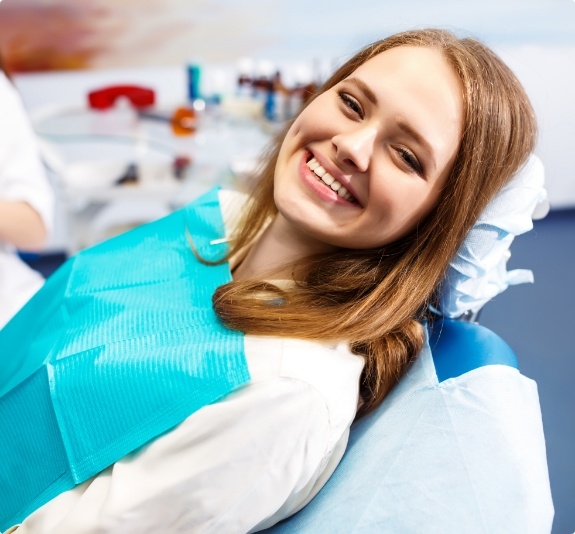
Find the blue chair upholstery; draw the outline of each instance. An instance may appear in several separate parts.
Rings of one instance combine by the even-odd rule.
[[[429,329],[430,337],[429,341],[436,372],[440,383],[449,378],[454,378],[472,370],[487,365],[500,364],[518,368],[517,358],[513,351],[502,338],[487,328],[476,323],[460,321],[451,319],[441,319],[434,322]],[[466,358],[460,357],[463,352]]]
[[[418,532],[539,532],[510,517],[511,530],[505,530],[507,506],[516,504],[523,510],[524,501],[541,501],[549,509],[550,498],[538,496],[533,479],[523,480],[524,466],[500,469],[500,465],[510,466],[509,458],[515,455],[521,440],[514,441],[505,430],[505,417],[515,418],[516,402],[510,401],[510,412],[506,412],[506,386],[524,378],[516,371],[517,360],[511,348],[498,336],[479,324],[439,318],[429,330],[429,346],[412,367],[420,367],[408,373],[377,410],[353,424],[346,452],[340,464],[326,485],[307,506],[295,515],[264,531],[273,534],[363,533],[368,534]],[[506,366],[489,370],[486,379],[480,377],[478,390],[495,381],[493,391],[504,393],[492,403],[493,393],[486,393],[487,401],[472,390],[477,381],[473,372],[484,366]],[[491,465],[489,456],[494,454],[481,440],[489,441],[495,450],[504,449],[501,458]],[[499,496],[487,495],[492,480],[495,488],[504,488]],[[415,423],[409,423],[406,430],[401,424],[409,413]],[[514,488],[527,487],[517,502]],[[410,466],[405,470],[394,473],[395,464]],[[483,487],[479,481],[484,471],[488,480]],[[499,417],[503,411],[503,420],[491,426],[491,421]],[[532,512],[546,520],[550,513]],[[543,470],[534,463],[536,472],[544,476]],[[527,512],[525,521],[536,522]],[[522,428],[533,428],[530,419]],[[466,504],[459,506],[459,492]],[[497,498],[504,500],[502,507],[497,504]],[[468,414],[472,424],[464,423]],[[464,458],[468,450],[473,459]],[[480,451],[488,449],[485,459]],[[501,471],[501,481],[495,479]]]

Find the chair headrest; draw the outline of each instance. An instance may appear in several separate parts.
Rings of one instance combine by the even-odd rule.
[[[544,186],[544,167],[537,156],[531,155],[525,164],[489,203],[468,235],[456,255],[450,263],[446,277],[441,285],[438,309],[432,310],[443,316],[453,318],[461,316],[467,312],[477,313],[484,304],[509,286],[533,281],[532,271],[521,269],[507,271],[506,265],[510,256],[509,247],[515,237],[533,228],[532,220],[535,209],[546,201],[547,195]]]
[[[517,357],[511,348],[501,337],[482,325],[450,319],[438,319],[429,325],[429,342],[436,372],[439,382],[460,376],[475,369],[489,365],[506,365],[518,369]]]

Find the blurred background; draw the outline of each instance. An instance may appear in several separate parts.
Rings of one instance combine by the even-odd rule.
[[[552,489],[556,511],[553,533],[575,532],[575,424],[574,411],[575,343],[572,304],[575,300],[575,111],[575,0],[487,0],[475,3],[452,0],[387,2],[379,0],[290,0],[40,0],[3,0],[0,4],[0,51],[30,114],[59,201],[56,232],[44,254],[26,256],[27,261],[47,275],[69,254],[131,226],[159,217],[184,204],[216,183],[242,189],[268,139],[335,67],[367,43],[405,29],[438,26],[485,41],[511,66],[527,89],[539,119],[540,137],[536,152],[545,165],[551,211],[530,233],[515,240],[510,266],[534,270],[536,284],[511,288],[486,306],[481,322],[503,336],[517,352],[523,373],[537,381],[541,398]],[[100,102],[87,98],[94,91]]]

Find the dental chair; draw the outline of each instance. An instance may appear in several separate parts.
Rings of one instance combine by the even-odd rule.
[[[530,271],[507,271],[508,248],[514,236],[531,229],[533,209],[544,197],[542,164],[533,156],[526,166],[487,208],[449,268],[435,320],[426,325],[428,342],[408,371],[378,408],[352,425],[347,449],[340,464],[321,491],[297,514],[264,531],[270,534],[374,534],[439,533],[443,534],[548,533],[552,530],[553,511],[540,410],[536,384],[519,372],[517,359],[512,349],[494,332],[468,319],[476,317],[482,306],[509,285],[532,280]]]
[[[264,532],[272,534],[329,534],[480,533],[550,533],[553,514],[540,413],[535,383],[519,373],[515,353],[499,336],[479,324],[448,319],[438,319],[429,329],[429,344],[403,379],[375,411],[353,424],[347,450],[335,472],[322,490],[302,511]]]

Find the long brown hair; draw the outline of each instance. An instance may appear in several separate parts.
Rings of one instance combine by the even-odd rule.
[[[509,68],[488,47],[473,39],[459,38],[444,30],[428,29],[400,33],[369,45],[339,68],[316,94],[323,93],[347,77],[366,61],[386,50],[399,46],[422,46],[439,50],[460,78],[463,97],[463,133],[456,160],[436,206],[423,222],[408,236],[393,244],[370,250],[340,250],[327,254],[314,255],[293,265],[295,283],[293,287],[281,289],[263,281],[251,280],[232,282],[218,289],[214,297],[215,311],[224,324],[233,329],[256,335],[277,335],[323,341],[347,341],[355,352],[364,355],[366,361],[362,377],[363,415],[378,405],[421,350],[424,340],[424,331],[420,322],[449,263],[487,203],[521,166],[534,148],[536,133],[535,117],[527,95]],[[272,144],[251,193],[251,201],[231,245],[231,254],[248,245],[277,212],[273,198],[273,178],[280,147],[289,123]]]

